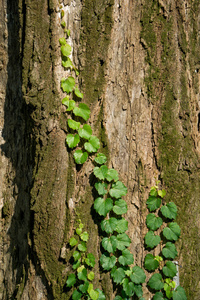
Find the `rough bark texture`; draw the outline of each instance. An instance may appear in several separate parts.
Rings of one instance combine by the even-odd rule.
[[[62,94],[60,87],[60,79],[69,73],[61,68],[60,50],[58,40],[64,34],[60,24],[60,5],[65,12],[64,20],[71,31],[69,42],[73,49],[73,62],[80,70],[79,86],[84,93],[83,101],[90,105],[92,113],[89,120],[94,132],[101,140],[101,151],[109,157],[109,165],[118,170],[121,178],[128,188],[127,202],[129,209],[126,217],[129,221],[129,234],[132,240],[131,248],[137,265],[142,266],[145,253],[143,238],[146,232],[145,219],[147,213],[145,203],[151,186],[155,183],[155,179],[160,179],[167,191],[167,200],[174,201],[179,209],[178,222],[182,230],[181,238],[178,244],[181,281],[189,299],[200,300],[200,224],[199,220],[200,212],[199,196],[200,192],[200,88],[200,48],[200,5],[198,0],[171,0],[165,1],[133,0],[65,0],[61,1],[53,0],[0,0],[0,77],[0,137],[1,147],[0,168],[0,206],[1,210],[0,231],[0,298],[4,300],[9,299],[69,299],[70,293],[65,290],[64,286],[70,266],[69,258],[71,254],[68,243],[79,215],[90,236],[90,252],[94,253],[98,262],[100,255],[98,228],[98,219],[93,210],[92,182],[92,159],[80,167],[75,166],[72,152],[67,150],[65,143],[67,128],[66,124],[67,116],[61,104]],[[100,272],[98,264],[96,264],[95,286],[103,289],[106,294],[106,299],[113,299],[112,285],[108,275]],[[146,290],[145,299],[149,297]]]

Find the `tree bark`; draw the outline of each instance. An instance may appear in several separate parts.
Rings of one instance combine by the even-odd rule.
[[[61,1],[53,0],[0,0],[0,51],[1,55],[0,68],[0,130],[1,153],[0,160],[0,203],[1,211],[0,230],[0,298],[4,300],[11,299],[69,299],[70,294],[65,288],[66,279],[71,267],[69,259],[71,254],[68,242],[77,223],[77,217],[81,219],[90,237],[88,250],[96,256],[95,277],[94,287],[102,288],[106,295],[106,299],[113,299],[113,288],[109,275],[102,272],[98,263],[100,252],[98,225],[99,220],[94,213],[92,187],[94,180],[92,174],[93,165],[92,157],[81,167],[75,165],[72,152],[67,149],[65,142],[67,131],[67,116],[61,102],[64,95],[60,88],[60,79],[69,75],[61,66],[59,38],[63,37],[63,30],[60,25],[61,9],[65,11],[64,20],[71,32],[69,42],[73,50],[72,61],[81,72],[77,83],[84,94],[83,101],[90,106],[91,114],[89,121],[94,133],[101,141],[101,151],[109,157],[109,167],[113,167],[119,172],[120,178],[128,188],[126,199],[128,206],[129,235],[132,241],[130,249],[134,255],[135,263],[141,266],[146,252],[143,239],[146,232],[145,218],[147,214],[146,201],[151,187],[158,178],[167,191],[167,201],[174,201],[179,208],[178,221],[182,231],[181,238],[177,245],[179,251],[180,283],[185,288],[188,299],[200,300],[200,225],[199,221],[200,211],[199,197],[200,193],[200,87],[200,71],[199,32],[200,4],[198,0],[171,0],[167,1],[129,0],[65,0]],[[144,295],[148,300],[148,291]]]

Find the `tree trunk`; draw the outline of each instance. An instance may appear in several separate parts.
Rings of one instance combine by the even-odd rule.
[[[63,37],[63,30],[60,25],[61,9],[65,11],[64,20],[71,32],[69,42],[73,49],[73,62],[80,71],[79,81],[76,82],[84,94],[83,102],[90,106],[91,114],[89,121],[94,133],[101,141],[101,152],[105,153],[109,159],[108,167],[114,167],[119,173],[120,179],[128,188],[126,199],[128,206],[129,235],[132,241],[131,250],[137,265],[142,266],[145,253],[144,238],[146,231],[145,218],[147,214],[145,203],[151,187],[158,178],[167,191],[167,201],[174,201],[179,209],[177,221],[182,229],[181,238],[177,245],[179,251],[180,283],[185,288],[188,299],[200,300],[200,206],[199,202],[200,188],[200,91],[199,87],[200,75],[200,54],[199,50],[200,36],[200,4],[198,0],[171,0],[167,1],[131,0],[39,0],[0,0],[0,51],[1,55],[0,68],[0,125],[1,129],[0,186],[1,228],[0,243],[0,298],[4,300],[9,299],[69,299],[70,295],[65,288],[65,282],[71,266],[69,258],[71,254],[68,242],[73,232],[79,217],[90,236],[89,251],[95,255],[97,263],[100,255],[98,224],[99,220],[94,213],[92,187],[93,156],[81,167],[75,165],[72,152],[67,149],[65,142],[67,131],[67,115],[61,101],[64,96],[60,88],[60,79],[70,74],[61,67],[59,38]],[[103,289],[107,299],[113,299],[113,288],[109,275],[102,272],[98,263],[95,264],[95,286]],[[148,300],[148,290],[144,295]]]

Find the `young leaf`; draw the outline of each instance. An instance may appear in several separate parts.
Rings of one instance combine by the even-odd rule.
[[[94,279],[94,272],[91,271],[87,276],[90,281],[93,281]]]
[[[155,198],[158,194],[157,190],[155,186],[153,186],[152,188],[151,186],[150,194],[149,192],[150,196],[155,196]]]
[[[103,238],[102,243],[103,248],[110,253],[114,253],[117,247],[118,242],[116,237],[114,236],[112,236],[108,238],[107,237]]]
[[[94,159],[96,163],[100,164],[101,165],[105,163],[106,163],[107,159],[107,157],[102,153],[98,153],[95,159]]]
[[[74,260],[76,261],[80,259],[81,257],[81,253],[78,251],[74,251],[73,256]]]
[[[80,126],[80,122],[77,122],[71,119],[68,119],[68,125],[71,129],[76,130],[78,130]]]
[[[70,102],[68,94],[66,97],[62,99],[62,104],[66,106],[69,106],[69,100]]]
[[[147,247],[151,248],[151,249],[155,247],[159,244],[161,240],[160,236],[154,234],[154,232],[150,231],[145,235],[145,243],[147,246]]]
[[[78,243],[78,247],[79,251],[84,252],[87,250],[86,243],[82,241],[81,242],[79,245]]]
[[[85,125],[84,123],[83,128],[79,128],[78,132],[80,137],[84,138],[88,140],[90,138],[92,134],[92,130],[90,125],[86,124]]]
[[[61,51],[62,55],[66,57],[70,55],[72,50],[70,45],[68,44],[63,45],[61,47]]]
[[[171,203],[168,203],[164,206],[161,207],[161,212],[163,216],[169,219],[175,219],[177,215],[177,207],[173,202],[169,202]]]
[[[117,182],[112,184],[112,188],[110,189],[109,193],[111,196],[112,197],[116,198],[118,199],[122,197],[120,196],[125,196],[127,192],[127,188],[126,187],[121,181],[117,181]]]
[[[175,241],[178,240],[179,236],[180,236],[181,230],[179,226],[176,222],[172,222],[174,223],[170,223],[167,227],[163,229],[163,234],[167,240],[171,241]]]
[[[95,263],[95,258],[93,254],[92,253],[88,253],[86,258],[85,261],[88,266],[93,267],[94,267]]]
[[[113,180],[115,181],[115,182],[119,180],[118,173],[115,169],[108,169],[107,175],[106,176],[106,180],[110,182]]]
[[[70,75],[67,79],[63,78],[61,80],[61,87],[63,91],[69,93],[73,91],[75,83],[75,79],[71,76]]]
[[[115,266],[114,266],[111,271],[111,277],[112,277],[114,282],[117,284],[121,283],[125,276],[126,276],[124,271],[123,268],[118,268]]]
[[[75,290],[72,295],[72,299],[74,300],[78,300],[81,299],[82,295],[82,293],[81,293],[77,290]]]
[[[65,37],[63,37],[59,39],[59,42],[61,46],[66,45],[66,41]]]
[[[112,199],[108,198],[107,199],[101,198],[100,197],[98,198],[94,201],[94,208],[99,215],[101,215],[105,217],[109,211],[113,208],[113,203]]]
[[[78,227],[80,228],[76,228],[76,232],[79,236],[82,232],[82,228]]]
[[[93,284],[89,284],[88,290],[87,291],[89,295],[92,300],[97,300],[99,296],[99,292],[98,291],[93,289]]]
[[[100,167],[95,167],[93,171],[96,178],[101,179],[99,180],[104,180],[106,176],[108,171],[108,167],[104,165]]]
[[[128,229],[128,221],[123,218],[117,220],[117,224],[115,228],[115,231],[118,233],[123,233],[127,231]]]
[[[98,148],[99,150],[100,144],[99,140],[96,136],[92,136],[88,139],[90,140],[84,144],[84,145],[85,151],[86,149],[89,153],[96,152],[97,152]]]
[[[158,195],[162,198],[164,198],[165,194],[166,196],[166,192],[163,188],[163,190],[158,190]]]
[[[153,271],[159,267],[159,262],[155,259],[153,255],[149,253],[149,255],[148,253],[145,257],[144,263],[145,269],[149,271]]]
[[[153,298],[153,300],[167,300],[164,296],[162,292],[156,292]]]
[[[79,106],[80,107],[75,107],[73,111],[73,113],[77,116],[81,117],[86,121],[87,121],[90,115],[90,111],[89,107],[85,104],[84,103],[80,103]]]
[[[79,150],[79,149],[74,152],[74,157],[76,164],[82,164],[86,162],[84,161],[86,161],[88,157],[88,153],[86,152],[82,152],[82,150]]]
[[[167,242],[165,246],[162,250],[162,253],[165,258],[170,259],[174,259],[176,257],[178,253],[174,244],[170,242]]]
[[[128,236],[127,234],[123,233],[122,234],[118,234],[117,237],[118,242],[117,245],[117,249],[121,250],[122,252],[125,248],[130,246],[131,240]]]
[[[126,201],[125,201],[121,199],[120,199],[116,201],[115,202],[115,206],[114,204],[113,210],[117,215],[121,215],[126,213],[127,211],[127,205]]]
[[[131,281],[135,283],[136,284],[141,284],[145,282],[146,278],[145,272],[138,266],[134,266],[132,269],[132,274],[130,276]]]
[[[172,298],[172,290],[171,286],[166,283],[164,283],[164,288],[167,298],[170,299]]]
[[[149,278],[148,285],[149,287],[155,290],[159,290],[163,289],[164,285],[164,283],[162,281],[162,275],[157,273],[155,275],[154,273],[150,279]]]
[[[66,138],[67,146],[68,144],[69,148],[73,148],[77,146],[80,141],[80,139],[78,134],[72,135],[74,134],[68,134]]]
[[[159,208],[161,204],[161,199],[154,196],[150,196],[147,200],[147,206],[149,210],[149,211],[153,211]]]
[[[72,265],[73,270],[75,270],[80,267],[81,262],[80,258],[77,262],[73,263],[73,267]]]
[[[134,283],[129,281],[128,277],[127,279],[126,277],[123,281],[123,290],[125,291],[126,295],[130,297],[134,295]]]
[[[167,277],[172,278],[176,275],[177,271],[176,266],[173,262],[169,261],[166,262],[166,266],[164,266],[162,270],[163,274]]]
[[[103,269],[105,270],[109,270],[113,268],[116,262],[116,258],[117,257],[113,256],[110,257],[103,254],[102,254],[100,259],[100,263],[101,263]]]
[[[73,246],[77,245],[78,241],[73,237],[71,239],[70,237],[69,243],[71,247],[75,247]]]
[[[63,57],[62,62],[62,66],[67,69],[68,68],[72,68],[73,66],[73,64],[70,58],[68,57]]]
[[[134,261],[134,259],[132,253],[129,253],[131,252],[127,249],[125,249],[122,251],[122,255],[118,258],[118,262],[122,265],[124,266],[132,264]]]
[[[79,287],[79,289],[83,294],[87,292],[89,286],[89,282],[87,281],[85,281],[83,285],[82,283]]]
[[[64,28],[66,27],[66,22],[65,21],[61,21],[61,25],[63,29]]]
[[[153,231],[157,230],[163,223],[162,219],[160,217],[156,217],[155,214],[151,214],[153,213],[149,214],[148,214],[146,218],[146,223],[148,228]]]
[[[66,111],[70,111],[74,109],[75,105],[75,101],[73,100],[69,100],[69,98],[67,95],[66,97],[62,99],[62,104],[68,107],[66,110]]]
[[[118,222],[119,221],[115,218],[112,217],[107,220],[103,220],[101,223],[101,229],[107,233],[113,233],[113,232],[117,226]]]
[[[74,91],[75,95],[79,98],[83,98],[83,94],[81,93],[77,87],[76,87]]]
[[[72,287],[76,282],[76,278],[75,274],[70,274],[68,277],[67,281],[66,282],[67,287]]]
[[[88,241],[89,236],[87,232],[84,232],[80,234],[80,238],[84,241],[86,241],[84,242]]]
[[[105,195],[107,192],[106,187],[107,189],[107,184],[106,183],[102,183],[98,182],[99,183],[95,183],[95,187],[99,195]]]
[[[173,300],[187,300],[187,299],[184,289],[180,286],[178,286],[174,292],[173,290]]]
[[[78,279],[80,280],[87,281],[87,272],[86,268],[83,268],[81,272],[78,272],[77,276],[78,274]],[[77,271],[79,270],[78,268]]]

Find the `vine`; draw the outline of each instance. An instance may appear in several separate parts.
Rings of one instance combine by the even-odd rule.
[[[128,222],[123,216],[127,211],[127,202],[121,198],[127,194],[127,187],[119,180],[119,176],[116,170],[106,166],[107,158],[103,153],[97,153],[94,162],[95,166],[93,170],[94,177],[96,178],[95,188],[98,195],[94,202],[94,209],[102,219],[99,225],[103,236],[101,243],[102,254],[100,259],[100,263],[103,270],[110,273],[116,291],[115,300],[130,299],[134,296],[136,299],[144,300],[143,295],[142,285],[146,280],[146,275],[144,270],[138,266],[132,266],[134,261],[133,255],[128,248],[132,241],[126,233],[128,229]],[[160,255],[155,256],[151,253],[146,254],[144,261],[144,267],[147,272],[151,273],[157,271],[149,279],[147,285],[154,293],[153,300],[159,300],[165,299],[182,300],[187,300],[184,289],[178,285],[177,289],[173,278],[177,272],[176,266],[172,261],[177,255],[177,251],[174,243],[177,241],[180,235],[180,228],[175,221],[177,214],[177,206],[172,202],[165,204],[164,199],[166,194],[165,190],[159,190],[157,181],[155,186],[151,188],[150,194],[147,203],[147,207],[150,213],[146,216],[146,225],[149,230],[145,236],[144,240],[147,249],[154,250],[159,244],[162,249]],[[66,137],[67,146],[71,149],[78,147],[73,154],[76,164],[82,164],[86,162],[89,155],[96,153],[100,147],[100,142],[98,138],[92,134],[92,129],[90,125],[84,124],[89,118],[91,113],[89,107],[84,103],[80,102],[78,106],[73,97],[79,101],[84,97],[75,84],[75,78],[71,75],[66,78],[61,78],[61,89],[67,94],[62,102],[70,116],[67,122],[70,133]],[[89,236],[87,232],[83,232],[83,225],[79,218],[79,226],[75,229],[76,234],[70,239],[69,243],[74,252],[72,256],[73,260],[72,268],[73,272],[68,275],[66,283],[67,288],[73,288],[72,300],[85,299],[102,300],[107,298],[99,288],[94,290],[92,282],[95,277],[95,273],[91,270],[95,264],[95,256],[91,253],[87,253],[87,243]],[[66,23],[62,20],[61,25],[67,36],[59,39],[63,68],[72,70],[78,77],[79,73],[69,57],[72,51],[71,46],[67,43],[66,38],[70,36],[70,32],[66,27]],[[61,11],[61,20],[64,16],[64,11]]]

